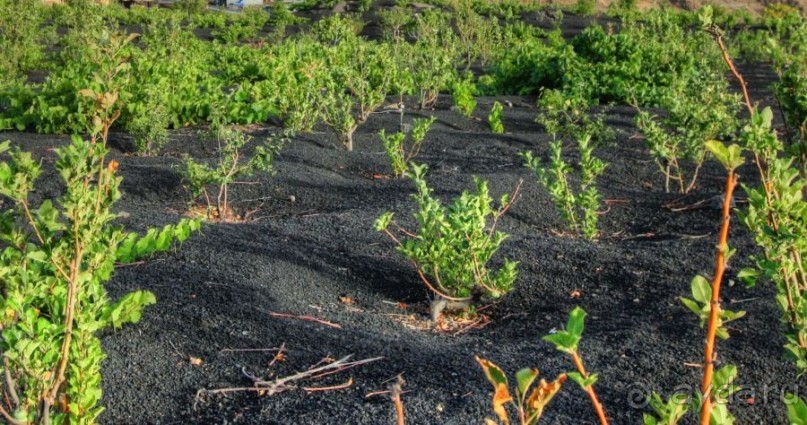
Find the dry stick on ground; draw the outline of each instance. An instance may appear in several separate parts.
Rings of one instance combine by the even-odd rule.
[[[286,391],[296,388],[291,382],[321,377],[328,374],[339,373],[349,369],[383,359],[383,357],[377,357],[350,362],[352,355],[348,355],[334,362],[285,377],[269,381],[253,377],[254,387],[235,387],[216,389],[213,390],[201,389],[197,392],[196,399],[199,400],[203,394],[225,394],[237,392],[246,392],[250,391],[271,396]],[[335,386],[333,389],[343,388],[343,386]]]
[[[285,343],[286,342],[282,343],[278,351],[268,365],[269,367],[273,366],[276,362],[281,361],[285,358],[285,356],[283,352],[285,348]]]
[[[583,388],[588,394],[601,425],[608,425],[608,421],[602,405],[598,398],[592,384]],[[588,379],[589,375],[585,369],[582,360],[579,356],[576,351],[571,353],[573,362],[577,370],[584,379]]]
[[[302,387],[302,389],[309,393],[318,392],[330,391],[348,388],[353,385],[353,380],[351,377],[347,382],[338,385],[323,387]]]
[[[282,313],[279,313],[270,311],[269,315],[274,317],[278,317],[296,319],[304,321],[313,322],[321,324],[330,327],[339,329],[343,327],[339,324],[316,318],[316,317],[305,315],[300,316]]]
[[[273,348],[246,348],[242,349],[232,348],[227,348],[220,350],[220,353],[231,352],[260,352],[277,351],[280,349],[276,347]]]

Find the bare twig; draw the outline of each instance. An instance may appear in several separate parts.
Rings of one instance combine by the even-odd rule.
[[[270,311],[269,316],[286,318],[295,319],[303,321],[312,322],[318,323],[332,328],[340,329],[343,327],[339,324],[335,323],[321,319],[312,316],[304,315],[296,315],[281,313],[274,312]]]
[[[319,392],[330,391],[348,388],[353,385],[353,380],[351,377],[347,382],[338,385],[323,387],[302,387],[302,389],[310,393],[315,392]]]
[[[336,373],[383,359],[383,357],[377,357],[355,361],[349,361],[352,355],[348,355],[334,362],[285,377],[269,381],[264,380],[245,374],[247,376],[254,381],[254,386],[250,387],[231,387],[215,389],[201,389],[197,391],[196,398],[197,401],[201,399],[203,395],[212,394],[226,394],[238,392],[256,392],[262,395],[273,395],[296,388],[291,382],[313,379],[326,373]],[[328,389],[339,389],[340,385],[333,387],[323,387],[319,389],[302,387],[307,391],[324,391]],[[342,384],[341,387],[346,388],[353,383],[351,379],[348,384]]]
[[[712,282],[712,292],[705,350],[704,355],[704,371],[701,389],[703,399],[700,413],[701,417],[700,425],[709,425],[713,403],[712,384],[714,370],[715,348],[715,341],[719,325],[720,305],[720,291],[726,264],[726,258],[728,254],[728,234],[730,222],[731,202],[732,194],[737,183],[738,177],[731,168],[726,179],[725,196],[722,211],[722,222],[719,237],[715,271]]]
[[[391,390],[383,390],[381,391],[376,391],[368,393],[365,395],[365,399],[367,399],[378,396],[391,394]],[[406,394],[412,392],[410,391],[401,391],[400,395]]]
[[[459,335],[468,331],[472,329],[481,329],[491,323],[490,319],[485,315],[481,315],[478,319],[456,331],[453,335]]]
[[[27,425],[28,423],[27,421],[23,422],[18,420],[13,417],[0,405],[0,416],[1,416],[6,420],[9,425]]]
[[[269,362],[268,366],[270,367],[274,365],[277,362],[282,360],[284,356],[283,352],[285,347],[285,343],[282,343],[278,351],[271,361]]]
[[[19,407],[20,401],[18,395],[16,391],[16,384],[11,374],[10,366],[8,358],[4,356],[3,360],[5,372],[5,385],[7,389],[9,397],[10,397],[13,404],[13,408]]]

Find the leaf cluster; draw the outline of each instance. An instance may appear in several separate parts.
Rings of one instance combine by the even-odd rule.
[[[46,200],[37,206],[30,205],[29,196],[42,169],[29,153],[10,148],[8,141],[0,146],[0,152],[8,152],[8,159],[0,164],[0,195],[10,200],[13,206],[0,214],[0,239],[5,243],[0,259],[0,278],[3,282],[0,303],[2,334],[0,348],[6,361],[0,368],[6,374],[3,383],[6,391],[15,391],[20,400],[5,403],[3,409],[18,421],[36,423],[49,422],[93,423],[104,408],[98,406],[101,399],[100,367],[105,355],[96,334],[102,329],[139,321],[143,307],[155,302],[154,295],[146,291],[135,291],[112,301],[103,285],[112,277],[116,261],[129,261],[157,250],[165,250],[175,237],[184,236],[196,227],[187,222],[179,225],[183,230],[163,232],[159,246],[154,246],[112,224],[117,216],[110,210],[120,196],[119,187],[121,178],[116,175],[117,162],[105,160],[107,150],[103,143],[91,143],[74,136],[71,144],[57,150],[56,168],[67,189],[56,201]]]
[[[391,163],[394,176],[399,177],[405,175],[409,170],[409,165],[411,161],[419,152],[426,135],[434,121],[436,121],[436,117],[433,116],[427,119],[414,119],[411,132],[411,145],[408,150],[405,143],[408,134],[404,132],[398,132],[387,135],[383,129],[378,134],[384,148]]]
[[[414,196],[418,209],[415,217],[419,225],[418,232],[405,232],[408,237],[399,240],[389,228],[393,221],[393,212],[384,213],[375,223],[376,230],[385,232],[398,243],[398,250],[415,264],[421,274],[428,279],[427,283],[440,293],[453,298],[467,298],[478,292],[496,299],[511,290],[517,276],[517,263],[506,259],[499,270],[490,270],[488,264],[508,235],[495,229],[497,221],[509,207],[511,201],[508,195],[502,196],[499,209],[493,209],[493,200],[489,194],[487,182],[475,178],[476,193],[465,191],[447,207],[434,197],[425,179],[426,166],[412,163],[407,174],[416,186],[417,192]]]
[[[545,408],[560,389],[566,378],[566,374],[561,374],[553,381],[549,383],[542,378],[533,389],[540,372],[534,368],[524,368],[515,373],[516,383],[515,392],[511,394],[507,377],[505,373],[500,367],[489,361],[477,356],[476,361],[482,368],[489,382],[494,386],[493,409],[501,423],[507,425],[511,423],[510,417],[505,406],[511,405],[516,412],[520,425],[532,425],[537,424]],[[497,423],[490,419],[486,419],[486,424],[494,425]]]

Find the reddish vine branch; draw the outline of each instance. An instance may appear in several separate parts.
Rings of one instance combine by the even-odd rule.
[[[700,414],[700,425],[709,425],[712,406],[712,381],[714,370],[715,342],[719,321],[720,308],[719,301],[721,284],[726,264],[726,252],[728,248],[727,240],[730,221],[731,200],[738,178],[737,174],[731,169],[726,180],[725,194],[722,209],[722,223],[719,238],[715,271],[712,282],[712,289],[711,304],[706,341],[704,371],[701,389],[703,396],[703,401]]]
[[[601,425],[608,425],[608,421],[602,404],[599,400],[593,387],[593,385],[589,385],[583,388],[588,395]],[[573,362],[577,370],[584,379],[587,379],[589,376],[583,364],[582,360],[576,351],[571,353]]]

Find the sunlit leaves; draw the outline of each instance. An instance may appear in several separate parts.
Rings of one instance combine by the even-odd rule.
[[[516,374],[517,385],[515,389],[515,395],[511,394],[506,374],[503,370],[493,363],[477,356],[476,360],[482,368],[488,380],[495,387],[492,401],[493,410],[502,424],[510,424],[510,415],[507,410],[507,406],[511,405],[518,413],[518,417],[521,425],[532,425],[538,422],[546,406],[560,389],[566,377],[563,373],[555,381],[548,383],[544,379],[540,380],[537,387],[532,388],[539,374],[538,370],[533,368],[520,369]],[[490,420],[486,420],[490,423],[496,423]]]
[[[581,307],[576,307],[570,312],[568,321],[565,329],[556,332],[556,333],[544,336],[543,340],[554,344],[558,350],[571,354],[576,352],[584,329],[584,322],[587,314]]]
[[[495,230],[493,223],[505,212],[509,204],[494,208],[486,180],[475,179],[476,192],[465,191],[446,207],[437,199],[432,196],[432,191],[425,179],[427,166],[411,163],[406,175],[412,180],[418,192],[413,195],[418,206],[415,218],[420,226],[418,232],[410,232],[400,229],[405,238],[399,240],[392,229],[387,228],[392,222],[390,213],[385,213],[376,222],[376,229],[385,230],[399,243],[398,249],[417,266],[435,289],[448,296],[461,298],[471,296],[474,291],[480,291],[489,297],[496,298],[512,290],[517,274],[517,263],[507,260],[499,270],[490,270],[487,265],[507,237],[504,233]]]
[[[702,327],[708,322],[712,304],[712,285],[704,276],[696,275],[691,282],[691,291],[693,299],[682,297],[681,301],[687,308],[698,316]],[[728,330],[723,326],[727,323],[739,319],[745,315],[744,311],[734,312],[720,308],[719,312],[717,330],[717,336],[721,339],[726,339],[729,337]]]
[[[4,285],[0,305],[0,320],[3,330],[0,348],[8,362],[0,367],[15,378],[21,402],[15,416],[35,422],[48,422],[43,418],[52,393],[66,404],[48,410],[50,422],[92,423],[103,410],[98,404],[102,398],[100,366],[105,356],[96,333],[107,326],[119,327],[139,320],[144,307],[156,301],[154,295],[146,291],[133,292],[111,301],[103,285],[112,275],[119,245],[124,240],[136,240],[111,223],[117,216],[110,210],[119,197],[120,178],[116,176],[117,162],[104,160],[108,152],[103,143],[92,143],[75,136],[72,143],[56,150],[56,168],[66,188],[57,199],[43,201],[37,206],[30,203],[29,196],[40,167],[29,155],[13,150],[7,161],[0,163],[0,193],[13,194],[11,207],[0,215],[0,239],[10,243],[0,256],[0,272]],[[174,238],[185,238],[199,225],[186,221],[168,233],[147,232],[156,248],[166,248]],[[57,365],[66,358],[63,386],[50,388],[62,371]]]
[[[742,156],[742,150],[739,145],[733,144],[726,146],[722,142],[714,140],[710,140],[705,142],[706,147],[727,170],[734,170],[743,164],[744,160]]]
[[[497,101],[494,103],[488,118],[489,125],[492,132],[496,134],[500,134],[504,133],[505,129],[502,120],[502,116],[503,108],[502,104]]]

